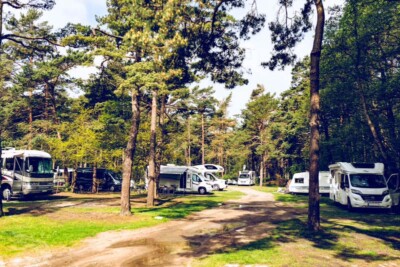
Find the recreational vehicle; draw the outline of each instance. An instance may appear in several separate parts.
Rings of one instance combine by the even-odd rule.
[[[211,184],[212,188],[217,191],[222,191],[228,187],[227,185],[227,181],[223,179],[221,179],[213,173],[208,171],[200,170],[199,170],[201,174],[205,177],[206,180],[205,181]],[[195,167],[196,169],[198,168],[196,167]]]
[[[238,185],[253,185],[255,184],[255,180],[256,176],[255,172],[253,171],[244,170],[239,172],[238,181]]]
[[[196,192],[200,194],[205,194],[211,192],[212,188],[211,183],[207,182],[205,178],[197,168],[185,166],[172,166],[166,165],[168,166],[160,165],[159,183],[159,187],[169,189],[178,192]],[[146,175],[146,185],[148,185],[148,175]]]
[[[330,174],[330,199],[343,205],[347,205],[348,209],[357,208],[389,208],[392,206],[392,202],[384,175],[384,165],[381,163],[355,163],[339,162],[329,166]]]
[[[3,198],[8,199],[12,196],[22,196],[38,194],[51,194],[53,191],[53,176],[51,156],[46,152],[34,150],[21,150],[9,149],[3,151],[1,156],[2,160],[1,164],[2,172],[2,181],[1,186]]]
[[[308,172],[295,173],[293,176],[289,186],[289,192],[293,194],[301,193],[308,194],[309,192],[309,172],[307,171]],[[328,171],[322,171],[320,172],[319,173],[319,193],[322,194],[329,194],[330,190],[329,178],[330,176]]]
[[[122,177],[114,172],[110,170],[102,168],[96,168],[96,177],[98,184],[98,191],[121,191],[122,181]],[[93,181],[93,168],[79,168],[76,170],[77,174],[75,185],[75,189],[82,191],[92,191]]]

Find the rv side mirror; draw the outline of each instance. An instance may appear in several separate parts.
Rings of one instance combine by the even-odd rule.
[[[33,172],[33,165],[29,165],[29,167],[27,171],[29,172]]]

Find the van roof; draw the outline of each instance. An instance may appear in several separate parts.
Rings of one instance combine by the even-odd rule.
[[[8,150],[2,151],[2,157],[14,157],[12,156],[21,157],[34,157],[51,158],[51,155],[48,153],[43,151],[35,150],[17,150],[12,149]]]
[[[337,162],[337,163],[329,165],[329,169],[331,170],[335,170],[340,169],[346,172],[351,173],[375,173],[383,174],[384,170],[384,164],[382,163],[357,163],[341,162]]]

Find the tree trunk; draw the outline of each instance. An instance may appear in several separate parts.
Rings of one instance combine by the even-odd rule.
[[[309,188],[309,198],[308,221],[308,225],[309,229],[316,231],[320,230],[320,207],[319,182],[318,178],[319,174],[319,142],[320,138],[319,127],[320,99],[319,90],[320,60],[321,53],[325,19],[324,9],[322,0],[314,0],[315,5],[317,12],[317,26],[316,24],[313,46],[311,53],[310,84],[310,98],[311,102],[310,111],[310,129],[311,133],[310,140],[310,167],[309,171],[310,175]]]
[[[131,215],[130,194],[130,182],[132,175],[132,171],[133,159],[135,154],[137,138],[140,122],[139,92],[135,90],[132,90],[131,102],[132,108],[132,113],[131,126],[130,130],[128,143],[123,155],[123,178],[121,192],[121,208],[120,215],[125,216]]]
[[[98,186],[97,171],[97,163],[95,163],[93,167],[93,176],[92,189],[92,193],[97,193],[98,191]]]
[[[260,182],[259,184],[261,188],[263,186],[264,174],[265,158],[265,153],[264,152],[261,159],[260,168]]]
[[[204,117],[204,113],[202,113],[201,115],[201,119],[202,135],[202,163],[204,166],[205,162],[205,134]]]
[[[190,119],[190,115],[188,118],[188,156],[187,165],[190,166],[191,166],[191,130]]]
[[[152,98],[151,121],[151,126],[150,133],[151,131],[150,139],[150,143],[149,147],[150,149],[149,153],[149,157],[148,190],[147,203],[147,207],[153,207],[154,205],[155,191],[156,169],[155,171],[156,143],[156,130],[157,108],[157,92],[153,90],[152,94]]]
[[[157,143],[157,147],[156,152],[157,152],[156,157],[156,162],[155,167],[156,165],[155,175],[156,179],[155,186],[155,198],[159,198],[159,177],[162,159],[163,159],[164,143],[164,139],[165,131],[164,126],[165,120],[166,106],[166,102],[167,98],[166,95],[163,95],[161,101],[160,113],[159,118],[159,126],[161,130],[161,134]]]
[[[0,184],[1,186],[2,176],[2,172],[1,168],[2,164],[2,156],[1,158],[2,152],[2,131],[0,128]],[[3,197],[3,193],[1,189],[0,190],[0,217],[4,216],[3,207],[2,199]],[[2,3],[0,7],[1,9],[2,7]]]
[[[71,185],[71,192],[75,193],[74,192],[75,186],[76,186],[77,174],[78,163],[75,163],[73,175]]]

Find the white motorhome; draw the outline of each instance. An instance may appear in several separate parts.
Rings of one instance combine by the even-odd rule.
[[[222,179],[221,179],[213,173],[206,171],[200,171],[201,174],[205,177],[206,181],[212,185],[213,190],[220,191],[222,191],[228,187],[227,182],[226,180]]]
[[[174,166],[166,165],[168,166],[160,165],[159,183],[159,187],[162,188],[170,189],[177,192],[196,192],[200,194],[204,194],[208,193],[212,191],[212,187],[210,183],[206,181],[205,177],[201,173],[198,169],[192,167],[184,166]],[[148,178],[146,175],[146,185],[148,185]]]
[[[53,193],[53,179],[52,162],[50,154],[42,151],[34,150],[21,150],[9,149],[3,151],[1,156],[2,160],[1,164],[2,172],[2,182],[1,186],[3,198],[8,199],[12,196],[22,195],[22,196],[38,194],[49,194]]]
[[[256,174],[255,171],[251,171],[245,170],[243,171],[239,171],[238,181],[238,185],[254,185],[255,183]]]
[[[300,194],[308,194],[309,192],[309,172],[307,171],[308,172],[295,173],[293,176],[289,186],[289,192],[295,194],[299,193]],[[319,172],[319,193],[322,194],[329,194],[330,190],[330,182],[329,184],[330,173],[327,171],[323,171]]]
[[[330,199],[343,205],[347,205],[348,209],[357,208],[391,208],[392,202],[384,175],[384,165],[381,163],[356,163],[338,162],[329,166],[330,174]]]

